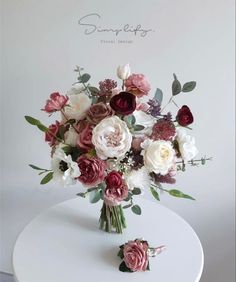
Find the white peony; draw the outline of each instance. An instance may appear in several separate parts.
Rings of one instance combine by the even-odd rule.
[[[151,135],[153,126],[156,122],[156,119],[150,115],[140,110],[135,110],[133,114],[135,118],[136,122],[134,123],[141,125],[143,125],[145,128],[143,130],[135,132],[135,135],[142,135],[146,134],[147,135]]]
[[[171,168],[173,167],[175,160],[175,152],[172,146],[171,142],[162,140],[154,141],[153,141],[149,139],[144,141],[141,145],[144,149],[143,153],[144,159],[144,164],[148,171],[158,173],[156,174],[166,175]]]
[[[81,120],[85,118],[87,112],[91,105],[91,101],[89,97],[83,92],[80,92],[82,93],[69,95],[69,99],[68,104],[70,106],[65,107],[65,114],[68,119],[72,119]]]
[[[189,135],[187,135],[186,129],[185,129],[181,127],[177,129],[177,139],[176,137],[179,146],[179,150],[181,154],[181,156],[185,163],[186,163],[191,160],[198,154],[198,150],[195,145],[195,138]]]
[[[137,170],[133,170],[128,174],[125,176],[126,182],[130,190],[132,190],[136,187],[141,189],[143,190],[148,189],[151,185],[151,180],[149,174],[149,173],[145,167],[143,165],[143,167]]]
[[[108,158],[123,158],[126,152],[130,150],[132,140],[132,136],[125,122],[120,119],[120,118],[116,116],[112,116],[104,119],[93,129],[92,143],[94,144],[98,157],[104,160]]]
[[[66,155],[62,149],[63,145],[62,144],[57,146],[55,151],[52,157],[51,165],[53,172],[53,179],[58,181],[58,180],[62,182],[64,186],[75,184],[76,182],[75,178],[79,177],[80,175],[80,171],[77,163],[73,161],[72,160],[71,155]]]
[[[130,76],[131,72],[131,70],[129,64],[127,64],[123,66],[119,66],[117,69],[117,75],[120,79],[125,80]]]

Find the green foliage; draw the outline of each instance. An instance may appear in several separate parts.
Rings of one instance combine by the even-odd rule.
[[[38,120],[30,116],[25,116],[26,121],[32,125],[37,126],[41,131],[46,132],[48,131],[48,128],[45,126]]]
[[[155,93],[154,98],[159,104],[161,104],[163,99],[163,93],[161,89],[157,88]]]
[[[50,180],[51,181],[53,177],[53,172],[50,172],[45,176],[44,177],[41,181],[40,184],[45,185],[43,184],[47,184]]]
[[[173,96],[178,95],[181,91],[181,84],[179,80],[178,80],[176,75],[174,73],[174,80],[172,84],[172,92]]]
[[[156,200],[160,201],[159,195],[155,188],[154,187],[150,187],[150,190],[153,196]]]
[[[132,212],[138,215],[141,215],[142,212],[140,206],[138,205],[134,205],[134,207],[133,205],[131,209],[132,211]]]
[[[132,194],[135,195],[140,195],[142,192],[140,188],[136,187],[132,190]]]
[[[196,82],[195,81],[191,81],[189,82],[188,82],[183,85],[182,92],[189,92],[195,89],[196,85]]]
[[[98,189],[91,191],[89,194],[89,199],[91,203],[95,203],[99,201],[101,198],[101,190],[99,189]]]
[[[129,269],[126,265],[124,261],[120,264],[119,269],[120,271],[125,272],[133,272],[133,271]]]
[[[188,199],[195,200],[194,198],[186,194],[185,194],[182,192],[178,190],[174,189],[170,190],[168,192],[170,195],[175,197]]]
[[[84,74],[78,77],[78,82],[81,83],[87,83],[91,77],[88,73],[84,73]]]

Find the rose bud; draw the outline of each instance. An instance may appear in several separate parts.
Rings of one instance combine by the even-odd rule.
[[[179,110],[176,117],[177,122],[182,126],[187,126],[191,124],[192,122],[193,124],[194,119],[192,114],[188,106],[185,105],[180,109]]]
[[[46,102],[46,104],[43,110],[48,113],[53,113],[53,112],[61,110],[66,104],[68,100],[68,97],[66,96],[61,95],[57,92],[50,94],[50,100],[49,98]]]
[[[110,101],[110,105],[113,110],[118,114],[124,115],[128,115],[134,112],[136,108],[136,98],[133,94],[126,92],[120,92],[119,94],[112,97]]]
[[[121,80],[125,80],[130,76],[131,72],[131,70],[129,64],[127,64],[123,66],[119,66],[117,69],[117,75]]]

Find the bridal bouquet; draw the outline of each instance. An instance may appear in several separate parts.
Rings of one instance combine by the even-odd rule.
[[[65,96],[57,92],[51,94],[42,110],[49,115],[57,114],[57,120],[53,124],[46,126],[36,119],[25,115],[27,121],[45,133],[45,140],[51,148],[51,169],[40,168],[34,165],[30,165],[33,169],[38,170],[40,175],[45,174],[40,184],[47,184],[51,179],[58,180],[64,185],[80,183],[84,186],[85,191],[77,195],[85,198],[88,194],[92,203],[103,201],[100,218],[100,228],[108,232],[115,231],[120,234],[126,225],[123,209],[130,208],[136,214],[141,215],[141,207],[135,203],[135,196],[149,190],[155,199],[159,201],[160,192],[165,192],[172,196],[194,200],[192,197],[176,189],[168,190],[162,187],[163,183],[174,184],[177,171],[184,171],[187,164],[194,166],[206,163],[207,158],[194,159],[198,152],[194,138],[187,133],[192,129],[188,126],[193,123],[194,118],[188,106],[184,105],[179,107],[174,100],[175,96],[179,94],[192,91],[197,84],[193,80],[182,85],[175,74],[172,86],[172,95],[167,105],[162,106],[163,92],[158,88],[152,99],[146,99],[151,90],[150,85],[145,75],[132,73],[128,64],[117,69],[117,75],[121,81],[120,85],[112,79],[107,79],[100,81],[98,87],[94,87],[89,82],[91,76],[78,67],[74,70],[78,73],[78,80],[70,91]],[[172,103],[177,107],[176,114],[166,111],[167,106]]]

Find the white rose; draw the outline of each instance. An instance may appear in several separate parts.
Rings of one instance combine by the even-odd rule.
[[[78,94],[73,94],[69,96],[69,98],[68,107],[65,107],[65,114],[68,119],[72,119],[81,120],[85,118],[87,112],[91,105],[91,101],[90,98],[84,93],[82,92]]]
[[[183,128],[181,127],[177,129],[177,139],[176,137],[179,146],[179,150],[181,154],[181,156],[185,163],[186,163],[191,160],[198,154],[198,150],[195,145],[195,138],[187,134],[186,130]]]
[[[78,134],[74,129],[73,127],[70,127],[68,131],[66,131],[64,136],[65,140],[65,143],[73,147],[75,147],[77,143]]]
[[[104,119],[93,129],[92,142],[94,144],[98,157],[102,159],[112,158],[116,157],[117,158],[123,158],[126,152],[130,150],[132,140],[132,136],[125,122],[116,116],[112,116]]]
[[[131,70],[129,64],[127,64],[123,66],[119,66],[117,69],[117,75],[120,79],[125,80],[130,76],[131,72]]]
[[[80,176],[80,171],[77,163],[72,160],[71,155],[66,155],[62,149],[63,145],[61,145],[61,144],[57,146],[55,151],[52,157],[51,164],[51,165],[53,172],[53,178],[54,180],[58,180],[63,183],[64,187],[65,186],[71,185],[76,183],[76,178]]]
[[[143,155],[144,157],[144,164],[148,171],[158,173],[156,174],[166,175],[173,166],[174,165],[175,157],[175,152],[172,146],[171,142],[162,140],[154,141],[149,140],[145,140],[141,145],[144,149]]]

